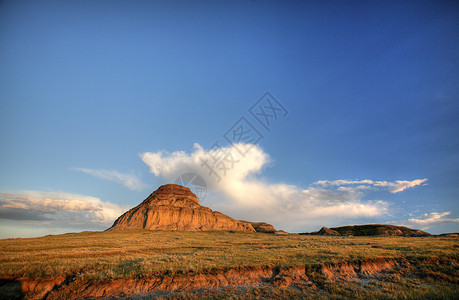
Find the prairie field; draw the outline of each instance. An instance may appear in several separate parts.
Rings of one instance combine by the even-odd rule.
[[[78,273],[88,278],[106,279],[123,278],[134,278],[141,275],[160,272],[203,272],[214,269],[221,270],[232,268],[256,266],[294,266],[312,264],[321,264],[379,258],[404,258],[413,259],[431,257],[450,257],[458,255],[459,246],[458,239],[444,238],[390,237],[336,237],[293,235],[276,235],[260,233],[228,232],[211,231],[205,232],[127,230],[119,231],[72,233],[61,235],[27,239],[10,239],[0,240],[0,274],[34,277],[43,277]]]
[[[95,280],[100,281],[147,278],[157,276],[176,276],[182,274],[213,274],[220,271],[257,267],[284,268],[304,266],[336,265],[341,263],[378,260],[401,259],[416,267],[416,278],[404,279],[400,272],[392,275],[394,282],[385,282],[379,281],[371,283],[376,286],[382,284],[386,286],[358,292],[366,297],[365,293],[379,291],[385,288],[392,289],[391,285],[406,286],[410,281],[419,293],[411,294],[437,297],[455,294],[458,290],[459,275],[457,261],[459,251],[459,239],[438,237],[339,237],[233,232],[209,231],[205,232],[131,230],[117,231],[73,233],[61,235],[24,239],[8,239],[0,240],[0,275],[13,277],[44,278],[55,276],[71,276],[83,281]],[[315,286],[331,291],[331,295],[350,297],[354,284],[343,281],[323,281],[319,275],[315,278]],[[231,286],[221,290],[205,290],[206,295],[210,297],[224,296],[226,292],[235,295],[241,293],[255,296],[254,288],[247,290],[238,288],[236,293]],[[289,298],[306,294],[297,289],[275,289],[268,292]],[[270,287],[257,287],[256,294],[263,295]],[[194,293],[186,292],[187,297],[193,297]]]

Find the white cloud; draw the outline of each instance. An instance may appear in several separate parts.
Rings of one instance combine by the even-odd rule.
[[[344,185],[361,184],[367,184],[371,185],[375,184],[373,180],[370,180],[366,179],[368,180],[337,180],[331,181],[327,180],[323,180],[315,182],[314,184],[325,186],[331,185],[338,186]]]
[[[361,189],[381,188],[386,189],[392,193],[397,193],[413,187],[418,186],[423,184],[428,180],[425,178],[423,179],[418,179],[410,181],[404,180],[398,180],[393,182],[383,181],[375,181],[367,179],[365,180],[333,180],[335,181],[324,180],[315,182],[314,184],[324,186],[337,186],[360,185],[356,188]],[[356,187],[349,187],[350,189],[354,189]]]
[[[418,179],[410,181],[402,180],[398,180],[394,182],[379,181],[375,183],[375,186],[380,187],[386,187],[392,193],[397,193],[413,187],[418,186],[426,182],[428,180],[425,178],[423,179]]]
[[[436,213],[438,212],[426,213],[421,216],[417,218],[414,218],[408,219],[407,223],[410,225],[415,225],[425,227],[443,224],[454,223],[459,223],[459,218],[452,219],[450,218],[444,218],[452,213],[449,210],[448,212]]]
[[[0,193],[0,218],[12,220],[49,220],[53,222],[81,224],[87,226],[91,224],[106,228],[112,224],[112,222],[124,212],[127,208],[108,202],[101,201],[99,198],[76,194],[57,192],[29,191],[21,191],[13,194],[9,193]]]
[[[123,185],[129,189],[139,191],[147,187],[147,185],[140,180],[136,175],[132,174],[127,174],[112,170],[97,169],[79,168],[72,168],[73,170],[85,173],[86,174],[103,179],[115,182]]]
[[[253,145],[236,144],[230,147],[206,151],[197,143],[191,153],[180,151],[170,153],[166,152],[148,152],[141,155],[142,160],[149,166],[152,173],[165,179],[169,182],[174,182],[179,175],[186,172],[196,172],[204,178],[210,190],[214,192],[211,205],[212,209],[219,209],[236,218],[246,218],[256,221],[264,220],[288,230],[301,230],[305,225],[313,224],[317,226],[346,221],[358,218],[372,218],[386,214],[388,209],[388,203],[380,200],[362,200],[371,190],[381,189],[396,193],[408,188],[423,184],[427,179],[421,179],[410,181],[398,181],[392,182],[367,180],[353,180],[319,181],[306,188],[280,183],[271,183],[259,178],[263,168],[271,162],[270,157],[259,146]],[[213,161],[212,157],[226,157],[226,167],[231,167],[224,176],[223,165],[215,165],[213,171],[203,163],[207,160],[208,166]],[[237,150],[246,147],[252,147],[243,157]],[[221,176],[218,179],[216,173]]]

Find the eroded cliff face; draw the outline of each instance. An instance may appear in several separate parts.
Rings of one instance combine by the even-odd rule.
[[[366,290],[373,290],[377,287],[381,287],[384,282],[397,282],[406,279],[410,282],[423,282],[423,289],[436,278],[423,279],[427,276],[439,276],[428,272],[430,268],[440,265],[450,265],[454,269],[457,265],[457,258],[453,257],[435,258],[431,257],[411,262],[403,258],[384,258],[336,263],[332,264],[320,264],[286,267],[255,267],[235,268],[227,270],[210,270],[199,273],[194,272],[154,274],[146,275],[140,278],[104,280],[87,280],[70,274],[65,278],[61,276],[50,278],[28,278],[0,277],[0,299],[70,299],[105,298],[155,297],[169,295],[179,291],[196,291],[195,298],[205,298],[205,290],[217,290],[226,287],[235,287],[239,289],[258,289],[256,296],[261,288],[275,287],[285,289],[302,289],[301,297],[315,298],[319,296],[332,296],[333,290],[326,288],[334,283],[345,283],[348,288],[354,283],[353,288],[362,292]],[[451,283],[447,277],[443,282],[447,284],[455,284],[455,279]],[[387,297],[392,292],[388,288]],[[398,288],[406,288],[405,285]]]
[[[168,184],[162,186],[143,201],[142,203],[125,213],[117,219],[109,230],[136,229],[161,230],[186,230],[190,231],[211,230],[225,230],[244,231],[255,232],[254,227],[236,220],[219,212],[210,209],[199,204],[199,198],[188,188],[174,184]]]

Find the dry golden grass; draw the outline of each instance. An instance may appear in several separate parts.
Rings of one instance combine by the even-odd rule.
[[[127,230],[125,231],[87,232],[28,239],[10,239],[0,240],[0,275],[36,277],[76,274],[80,277],[88,279],[135,278],[161,272],[207,272],[237,267],[264,266],[292,266],[350,261],[363,259],[386,258],[405,258],[411,260],[432,257],[458,257],[459,241],[455,238],[423,237],[331,237],[291,235],[284,236],[259,233],[229,232],[199,232]]]

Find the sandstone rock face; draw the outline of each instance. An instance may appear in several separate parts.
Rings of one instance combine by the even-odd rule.
[[[332,236],[338,236],[340,235],[337,231],[330,229],[326,227],[322,227],[317,234],[317,235]]]
[[[256,232],[270,233],[274,233],[277,231],[274,227],[273,225],[263,222],[252,222],[240,220],[241,223],[246,224],[249,226],[251,226],[254,228]]]
[[[200,205],[197,196],[188,188],[174,184],[168,184],[162,186],[148,197],[140,204],[123,214],[117,219],[109,230],[136,229],[161,230],[184,230],[193,231],[216,230],[227,230],[255,232],[253,227],[238,221],[217,211],[213,211],[209,208]]]

